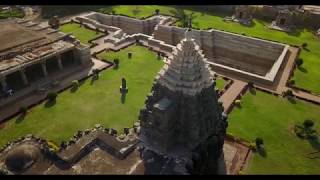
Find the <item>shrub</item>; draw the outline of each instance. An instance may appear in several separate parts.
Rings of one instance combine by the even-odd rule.
[[[73,80],[72,83],[72,87],[74,88],[78,88],[79,86],[79,81],[77,80]]]
[[[259,147],[264,144],[264,143],[263,139],[258,137],[258,138],[255,139],[256,146]]]
[[[158,15],[159,15],[160,11],[159,9],[155,9],[155,14]]]
[[[236,99],[234,103],[236,104],[234,105],[240,106],[241,104],[241,100],[237,99],[237,101]]]
[[[304,48],[306,48],[308,44],[307,43],[303,43],[302,46]]]
[[[115,15],[116,13],[113,9],[112,11],[112,15]]]
[[[21,114],[26,114],[28,110],[29,109],[25,106],[21,106],[19,111],[20,111]]]
[[[132,53],[130,51],[128,54],[128,58],[131,59],[132,57]]]
[[[254,86],[254,84],[251,80],[249,83],[248,81],[248,86],[249,88],[253,88]]]
[[[50,150],[54,152],[56,152],[60,149],[59,148],[54,142],[50,141],[47,142],[47,143]]]
[[[293,80],[289,80],[288,84],[289,82],[289,85],[294,85],[295,84],[295,80],[291,79]]]
[[[55,92],[50,92],[49,94],[48,92],[47,99],[50,101],[55,101],[57,96],[57,93]]]
[[[284,95],[287,96],[293,96],[293,94],[292,90],[288,89],[289,90],[285,91]]]
[[[308,119],[303,122],[303,126],[306,128],[310,128],[314,126],[314,124],[313,120]]]
[[[302,58],[298,58],[299,59],[296,59],[295,63],[299,68],[303,63],[303,59]]]
[[[119,63],[120,63],[118,58],[115,58],[114,61],[113,61],[115,66],[114,67],[114,68],[118,68],[119,67]]]
[[[253,142],[249,144],[249,148],[252,150],[256,150],[256,143]]]

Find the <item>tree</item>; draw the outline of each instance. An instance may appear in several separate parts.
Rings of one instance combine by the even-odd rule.
[[[195,18],[194,13],[192,13],[188,15],[185,12],[182,8],[176,8],[176,10],[170,10],[170,14],[171,12],[180,22],[182,27],[188,27],[190,21]]]
[[[296,59],[295,63],[299,68],[303,63],[303,59],[302,58],[298,58],[299,59]]]
[[[309,129],[313,127],[314,126],[314,122],[312,120],[308,119],[306,119],[303,123],[304,127],[307,129]]]
[[[302,46],[302,48],[306,48],[308,44],[307,43],[303,43]]]
[[[118,68],[119,66],[119,59],[117,58],[115,58],[114,61],[115,68]]]
[[[254,86],[254,84],[251,80],[249,83],[248,81],[248,86],[249,88],[253,88]]]
[[[256,145],[258,147],[259,147],[264,144],[264,143],[263,139],[258,137],[258,138],[255,139]]]
[[[19,111],[20,111],[21,114],[24,115],[27,113],[28,109],[26,106],[21,106]]]
[[[284,95],[287,96],[291,97],[292,95],[293,97],[293,93],[292,90],[288,89],[289,90],[285,91]]]
[[[49,92],[47,96],[47,99],[51,102],[56,100],[57,94],[56,92]]]
[[[159,15],[160,11],[159,9],[155,9],[155,14],[158,15]]]
[[[73,80],[72,83],[72,87],[73,89],[77,89],[79,86],[79,81],[77,80]]]

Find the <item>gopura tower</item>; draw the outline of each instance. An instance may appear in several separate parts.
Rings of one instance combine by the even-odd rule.
[[[209,68],[205,58],[192,36],[192,32],[190,28],[185,32],[185,37],[174,49],[171,56],[165,60],[165,64],[156,77],[151,93],[147,98],[145,104],[145,108],[141,110],[140,115],[141,131],[139,137],[141,141],[141,154],[143,159],[146,160],[146,173],[161,174],[218,174],[225,173],[223,150],[224,138],[226,133],[227,119],[223,112],[222,104],[218,102],[218,98],[212,73]]]

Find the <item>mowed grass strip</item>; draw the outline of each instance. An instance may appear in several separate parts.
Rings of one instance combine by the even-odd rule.
[[[83,43],[89,45],[89,40],[91,40],[98,37],[99,36],[100,36],[104,33],[99,32],[97,33],[96,31],[89,29],[85,28],[84,26],[80,27],[80,24],[76,23],[68,23],[63,25],[61,25],[59,30],[65,33],[71,33],[78,39]]]
[[[111,52],[99,54],[99,57],[110,59],[116,58],[120,59],[119,70],[109,69],[101,72],[98,80],[91,84],[91,78],[85,81],[75,93],[67,90],[59,94],[57,98],[56,104],[50,107],[45,107],[45,102],[31,109],[23,120],[19,120],[19,116],[14,118],[5,123],[5,127],[0,130],[0,147],[7,142],[31,133],[55,142],[58,144],[62,141],[70,138],[79,130],[83,130],[94,127],[95,124],[101,124],[107,127],[116,129],[122,131],[124,127],[132,127],[133,123],[138,119],[139,111],[144,105],[145,98],[151,89],[154,78],[163,65],[163,61],[157,59],[157,54],[148,50],[147,48],[140,46],[131,46],[118,52]],[[123,104],[121,101],[121,95],[119,89],[122,77],[126,78],[129,91]],[[128,59],[127,52],[132,52],[132,59]]]
[[[229,126],[227,131],[237,137],[241,137],[250,141],[254,141],[258,136],[264,140],[267,156],[263,157],[257,153],[255,153],[245,173],[250,174],[319,174],[320,170],[320,160],[319,155],[320,146],[319,142],[299,139],[295,134],[293,128],[296,123],[302,123],[306,119],[312,119],[315,123],[315,129],[320,133],[320,106],[315,105],[301,100],[296,100],[295,104],[290,102],[286,99],[281,97],[277,97],[257,90],[255,95],[249,92],[241,99],[241,108],[235,108],[229,116]],[[319,152],[316,154],[309,154],[314,152]],[[312,157],[317,157],[319,158],[312,159]]]

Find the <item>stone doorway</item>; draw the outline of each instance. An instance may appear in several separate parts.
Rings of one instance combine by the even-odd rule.
[[[51,58],[46,61],[46,65],[48,73],[49,74],[51,74],[55,72],[59,71],[59,67],[57,58],[55,57],[53,57]]]
[[[39,64],[37,64],[27,67],[25,72],[28,79],[30,83],[31,83],[40,79],[44,77],[44,74],[42,69],[42,65],[38,63]]]
[[[281,26],[285,25],[286,20],[283,18],[281,18],[280,21],[279,25],[280,23],[280,27]]]
[[[242,19],[243,15],[243,12],[240,12],[239,15],[239,19]]]
[[[18,91],[24,88],[25,86],[22,79],[21,75],[19,71],[17,71],[15,72],[10,74],[6,76],[7,87],[8,89],[12,89],[14,91]]]

